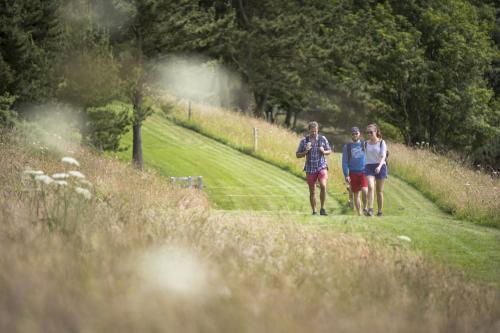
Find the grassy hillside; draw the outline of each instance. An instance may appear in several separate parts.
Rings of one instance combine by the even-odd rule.
[[[260,216],[272,214],[284,216],[307,225],[321,225],[326,229],[344,233],[355,234],[382,244],[400,244],[398,236],[403,235],[410,237],[411,241],[408,246],[439,262],[465,273],[468,277],[499,286],[500,264],[500,230],[475,226],[470,223],[456,220],[441,210],[413,187],[396,178],[391,177],[386,190],[388,207],[384,218],[378,218],[354,217],[351,212],[346,213],[335,204],[335,199],[346,199],[347,195],[342,192],[336,192],[335,184],[339,185],[339,176],[331,173],[338,172],[334,165],[330,170],[332,179],[329,183],[333,189],[330,197],[327,202],[331,215],[326,218],[314,218],[309,216],[310,212],[307,190],[304,180],[271,165],[250,157],[198,133],[175,125],[159,114],[155,114],[143,124],[143,145],[146,166],[154,169],[166,176],[182,176],[203,174],[206,179],[206,189],[203,191],[216,208],[228,210],[237,209],[238,213],[224,213],[236,217],[243,210],[252,211]],[[122,159],[130,160],[130,152],[121,154]],[[124,138],[124,142],[131,143],[131,135]],[[257,187],[247,186],[251,183],[260,185]]]
[[[216,208],[223,209],[285,211],[300,211],[309,214],[310,210],[306,195],[307,186],[302,179],[279,168],[244,154],[239,153],[227,146],[194,132],[186,130],[168,121],[159,114],[154,114],[146,123],[143,129],[143,143],[144,157],[147,166],[153,168],[168,177],[203,176],[204,189]],[[328,209],[332,212],[339,209],[339,205],[333,197],[328,197]],[[124,152],[117,155],[124,159],[130,159],[130,152]],[[131,142],[132,137],[130,133],[124,138],[125,142]]]
[[[448,332],[493,331],[500,314],[500,296],[497,290],[468,282],[442,266],[433,264],[407,249],[403,241],[383,245],[314,224],[296,223],[301,216],[266,217],[252,214],[224,214],[211,210],[202,192],[170,187],[163,177],[149,173],[140,173],[120,162],[100,157],[74,147],[67,151],[52,151],[31,145],[34,140],[0,134],[0,250],[3,254],[0,258],[0,331],[5,332],[78,332],[141,331],[224,332],[329,332],[333,331],[410,332],[433,331]],[[46,184],[26,172],[27,168],[43,172],[47,175],[73,170],[86,176],[86,182],[72,176],[66,185]],[[76,157],[81,166],[62,164],[59,159],[66,154]],[[88,198],[75,191],[77,186],[88,189]]]
[[[470,170],[444,157],[422,149],[413,150],[402,145],[390,144],[390,172],[391,178],[387,185],[387,203],[399,201],[400,195],[408,195],[415,198],[420,195],[413,195],[408,187],[397,181],[394,176],[398,177],[413,186],[442,209],[460,218],[468,219],[478,224],[500,228],[500,180]],[[302,174],[302,161],[294,158],[294,153],[297,147],[300,137],[286,130],[272,125],[264,121],[218,108],[194,105],[191,120],[188,120],[185,105],[177,104],[169,108],[168,117],[179,124],[209,136],[230,146],[277,165],[298,175]],[[332,160],[330,173],[338,179],[342,177],[340,167],[340,155],[336,154]],[[259,128],[259,150],[253,153],[253,127]],[[331,183],[337,193],[344,189],[341,181]],[[414,204],[419,209],[420,200]],[[412,200],[406,200],[407,204],[412,205]],[[336,147],[336,151],[340,151],[340,147]],[[399,192],[396,188],[404,189]]]

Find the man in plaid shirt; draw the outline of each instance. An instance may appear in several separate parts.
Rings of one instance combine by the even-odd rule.
[[[310,203],[312,210],[312,214],[316,216],[316,204],[315,189],[316,182],[319,182],[320,186],[320,202],[321,206],[320,211],[320,215],[327,215],[324,206],[328,176],[328,168],[325,156],[329,155],[331,151],[330,145],[325,137],[318,134],[319,124],[314,121],[309,123],[309,135],[302,139],[297,150],[296,155],[297,158],[307,157],[304,168],[307,176],[307,182],[309,187]]]

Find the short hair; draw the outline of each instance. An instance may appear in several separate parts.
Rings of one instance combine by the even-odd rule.
[[[317,122],[315,121],[311,121],[310,123],[309,121],[308,128],[309,129],[314,128],[318,128],[319,126]]]

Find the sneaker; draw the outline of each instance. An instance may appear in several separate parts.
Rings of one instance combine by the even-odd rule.
[[[367,216],[372,217],[374,214],[374,212],[372,208],[370,208],[369,210],[368,208],[367,215]]]
[[[382,211],[378,211],[377,216],[380,216],[378,217],[382,216],[383,216],[383,215]]]
[[[353,201],[349,200],[348,203],[348,207],[352,209],[353,207],[354,209],[354,205]]]
[[[326,209],[321,208],[320,211],[320,215],[327,216],[328,215],[325,210]]]
[[[363,208],[363,214],[366,216],[368,216],[368,210],[365,208]]]
[[[312,215],[317,215],[317,213],[318,212],[314,211],[313,210]]]

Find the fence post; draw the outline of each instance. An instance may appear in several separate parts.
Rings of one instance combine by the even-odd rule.
[[[171,183],[174,184],[175,184],[176,180],[176,178],[174,177],[170,177]]]
[[[188,120],[191,120],[191,112],[192,114],[191,107],[191,100],[189,100],[188,103]]]
[[[188,188],[192,188],[193,186],[193,179],[190,175],[188,178]]]
[[[198,189],[201,190],[203,189],[203,177],[201,176],[199,176],[197,177],[198,181]]]
[[[257,151],[258,145],[258,128],[253,128],[254,144],[254,151]]]

